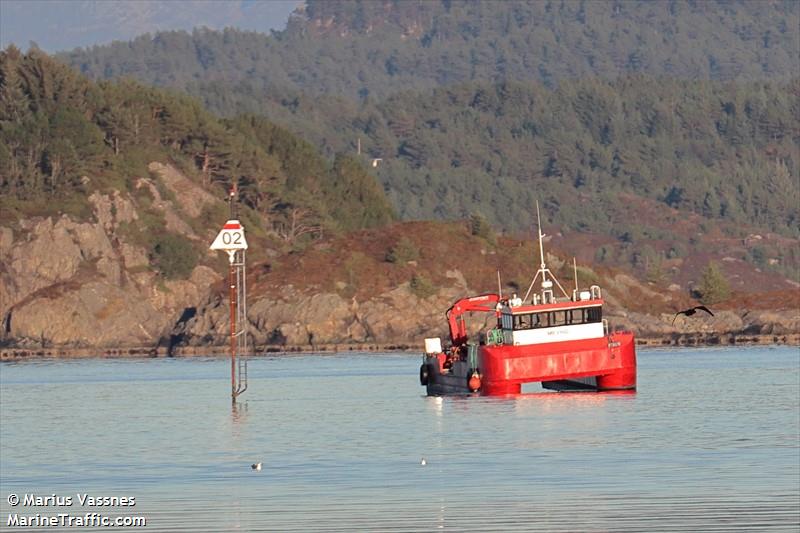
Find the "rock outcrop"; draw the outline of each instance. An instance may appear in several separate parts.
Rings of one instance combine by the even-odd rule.
[[[291,287],[285,287],[280,296],[251,299],[248,316],[250,338],[257,348],[327,345],[332,344],[391,344],[402,345],[430,336],[439,336],[447,334],[441,302],[456,299],[461,295],[456,289],[446,289],[426,299],[417,298],[406,284],[362,302],[333,293],[309,294]],[[219,297],[214,297],[197,311],[196,315],[177,326],[172,336],[178,344],[193,346],[224,343],[228,330],[229,311],[226,302]]]
[[[424,299],[417,298],[407,283],[364,301],[348,298],[335,293],[314,293],[291,286],[283,287],[278,295],[257,295],[250,298],[248,333],[256,352],[303,347],[369,344],[377,345],[416,346],[426,337],[436,336],[446,338],[448,334],[444,311],[448,304],[466,295],[476,293],[467,286],[459,272],[447,273],[461,280],[456,285],[441,289],[434,295]],[[623,310],[613,293],[605,291],[606,316],[612,329],[635,331],[638,337],[669,339],[708,339],[721,336],[762,335],[796,335],[800,328],[800,310],[779,312],[718,310],[713,317],[692,318],[668,313],[653,315]],[[172,336],[175,348],[225,344],[229,328],[227,300],[219,295],[212,295],[191,317],[177,325]],[[494,323],[494,314],[472,315],[470,331],[489,326]],[[623,282],[628,289],[638,285],[635,279],[625,276]]]
[[[185,311],[207,298],[211,286],[220,279],[220,275],[204,265],[196,266],[187,280],[164,280],[152,269],[148,250],[121,232],[120,228],[136,221],[139,217],[135,204],[126,194],[114,190],[109,195],[95,192],[87,198],[93,209],[93,220],[78,222],[63,214],[60,218],[36,218],[20,221],[15,229],[0,227],[0,341],[8,345],[45,347],[50,346],[87,347],[154,346],[169,335],[171,329]],[[178,219],[177,229],[196,237],[184,220]],[[175,173],[174,169],[161,166],[153,170]],[[178,182],[178,186],[191,189],[186,183]],[[214,199],[201,197],[200,203]]]

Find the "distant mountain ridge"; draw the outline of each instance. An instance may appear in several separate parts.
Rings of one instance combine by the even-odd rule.
[[[797,74],[797,51],[800,47],[800,4],[791,0],[767,2],[677,1],[668,2],[522,1],[487,2],[438,0],[420,1],[356,2],[351,0],[311,1],[292,15],[285,31],[269,36],[231,30],[223,32],[167,32],[139,37],[131,42],[71,51],[62,57],[91,77],[133,76],[146,83],[166,84],[183,88],[200,81],[224,79],[232,85],[245,80],[260,86],[297,89],[314,94],[338,94],[352,98],[382,98],[401,89],[418,89],[475,81],[532,80],[552,86],[562,80],[590,77],[614,78],[632,73],[687,79],[730,80],[786,80]]]
[[[168,0],[3,0],[0,4],[0,46],[5,47],[11,43],[23,49],[32,41],[40,48],[51,53],[101,43],[127,40],[142,34],[158,31],[206,27],[218,29],[233,27],[264,32],[284,29],[290,12],[302,4],[302,0],[274,0],[264,1],[242,0],[183,0],[179,2]]]

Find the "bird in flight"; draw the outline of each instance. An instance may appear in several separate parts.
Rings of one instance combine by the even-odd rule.
[[[699,310],[704,311],[712,316],[714,316],[713,312],[703,305],[699,305],[692,308],[680,311],[677,313],[675,315],[672,322],[673,326],[678,315],[683,314],[687,316],[691,316],[695,314]]]

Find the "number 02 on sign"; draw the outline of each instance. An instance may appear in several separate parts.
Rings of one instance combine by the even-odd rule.
[[[210,247],[211,250],[223,250],[227,252],[232,263],[236,250],[244,250],[248,248],[244,233],[244,229],[238,220],[228,220],[213,242]]]

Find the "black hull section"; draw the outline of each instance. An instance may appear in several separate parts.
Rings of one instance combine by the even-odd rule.
[[[452,367],[443,373],[440,373],[438,359],[432,358],[423,363],[424,370],[421,373],[421,380],[424,373],[427,378],[427,382],[422,384],[426,386],[427,395],[431,396],[452,395],[462,395],[471,394],[468,385],[468,380],[471,373],[467,367],[466,363],[458,361],[454,363]]]
[[[583,378],[575,378],[567,380],[547,381],[541,382],[541,386],[546,389],[565,392],[595,391],[598,390],[597,381],[596,377],[587,377]]]

